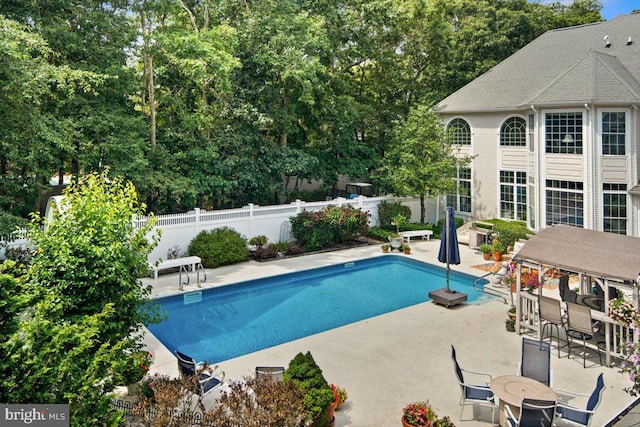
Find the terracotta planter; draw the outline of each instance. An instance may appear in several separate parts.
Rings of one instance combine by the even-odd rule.
[[[411,249],[410,248],[406,248],[405,250],[404,248],[404,254],[409,254],[411,253]]]
[[[382,252],[384,253],[388,253],[390,249],[391,248],[386,247],[388,248],[382,248]]]
[[[496,261],[501,261],[502,259],[502,253],[500,252],[494,251],[493,253],[492,251],[493,260]]]
[[[489,253],[483,253],[482,256],[483,254],[483,259],[485,260],[489,260],[491,259],[491,255],[493,254]]]
[[[332,401],[334,402],[331,402],[330,406],[327,412],[327,418],[330,422],[330,423],[334,421],[334,413],[337,405],[337,401]]]
[[[428,422],[422,426],[415,426],[411,424],[409,424],[405,419],[403,415],[401,418],[402,426],[405,427],[428,427],[431,425],[430,421],[426,421]]]

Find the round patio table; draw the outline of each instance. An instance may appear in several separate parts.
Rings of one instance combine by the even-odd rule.
[[[557,401],[557,394],[551,388],[536,380],[518,375],[504,375],[493,379],[489,384],[490,388],[499,402],[499,422],[501,426],[507,426],[504,413],[504,405],[508,405],[515,416],[519,416],[520,406],[524,398],[553,401]]]

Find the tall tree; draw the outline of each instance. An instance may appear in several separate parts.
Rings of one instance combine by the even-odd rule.
[[[378,173],[378,179],[382,187],[387,189],[399,196],[419,196],[421,201],[421,210],[420,214],[421,222],[425,222],[425,197],[433,197],[455,191],[455,172],[457,167],[464,166],[470,163],[471,158],[454,152],[443,123],[439,117],[429,106],[421,105],[412,108],[406,121],[398,128],[392,145],[385,154],[383,165]]]

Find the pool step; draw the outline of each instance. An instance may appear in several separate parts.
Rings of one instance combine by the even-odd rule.
[[[202,300],[202,291],[193,291],[195,292],[191,292],[184,294],[183,298],[184,305],[201,302]]]

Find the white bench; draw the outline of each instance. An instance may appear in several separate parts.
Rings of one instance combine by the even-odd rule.
[[[197,256],[189,256],[187,257],[176,258],[174,259],[161,260],[156,264],[151,264],[149,266],[153,273],[153,278],[157,280],[159,271],[173,268],[177,268],[190,266],[190,271],[195,271],[197,266],[197,265],[201,263],[201,258]]]
[[[418,230],[404,231],[399,233],[402,238],[407,240],[407,244],[410,244],[410,238],[413,237],[422,237],[423,241],[425,238],[430,241],[430,237],[434,234],[432,230],[428,230],[424,229],[426,230]]]

